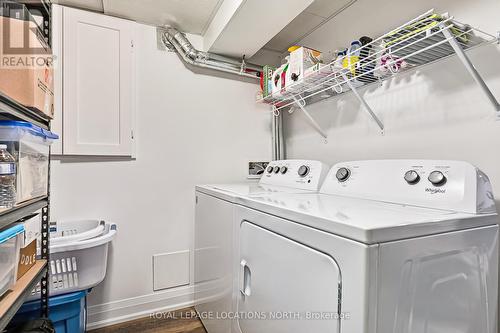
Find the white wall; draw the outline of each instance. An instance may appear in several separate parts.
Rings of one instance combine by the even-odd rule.
[[[495,111],[455,56],[385,83],[382,87],[374,87],[363,90],[363,95],[383,121],[386,127],[385,135],[381,135],[376,125],[365,112],[351,92],[342,97],[331,99],[308,107],[312,115],[329,134],[327,143],[309,127],[299,112],[285,116],[287,158],[316,158],[331,164],[341,161],[363,159],[406,158],[447,159],[466,160],[483,169],[491,178],[497,197],[500,198],[500,158],[497,152],[500,147],[500,122],[495,121]],[[358,2],[339,16],[308,37],[304,44],[325,51],[334,50],[348,44],[350,40],[365,35],[376,37],[389,29],[394,28],[436,5],[439,12],[449,12],[462,22],[471,24],[493,33],[500,29],[498,17],[500,2],[496,0],[468,1],[460,0],[446,0],[440,1],[358,0]],[[470,56],[496,96],[500,99],[500,49],[497,44],[470,51]]]
[[[243,81],[191,72],[175,54],[157,50],[155,27],[138,24],[136,42],[137,64],[137,160],[115,160],[63,159],[52,164],[52,220],[98,218],[118,223],[118,234],[110,250],[107,278],[99,287],[95,288],[89,299],[89,321],[92,326],[111,323],[149,314],[151,310],[186,306],[192,299],[192,287],[189,286],[153,293],[152,258],[154,254],[188,250],[193,248],[194,186],[199,183],[243,181],[247,174],[248,160],[269,160],[271,156],[271,135],[270,116],[266,109],[255,106],[255,93],[258,87],[254,81]]]

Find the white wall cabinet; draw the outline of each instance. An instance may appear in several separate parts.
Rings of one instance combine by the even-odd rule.
[[[135,105],[134,41],[135,22],[67,7],[55,6],[53,13],[53,40],[56,59],[55,90],[58,97],[56,101],[56,114],[54,130],[62,132],[62,144],[54,147],[53,153],[65,155],[134,156],[134,140],[133,125]]]

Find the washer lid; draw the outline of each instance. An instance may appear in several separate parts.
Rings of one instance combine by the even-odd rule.
[[[332,195],[318,194],[277,194],[273,196],[249,197],[238,200],[241,205],[335,234],[369,244],[428,235],[445,232],[466,229],[480,226],[497,224],[497,214],[473,214],[398,204],[388,203],[371,200]]]
[[[270,162],[264,171],[262,176],[258,183],[254,182],[225,184],[201,185],[196,187],[196,191],[202,192],[234,203],[236,198],[246,196],[257,196],[274,194],[279,193],[309,193],[318,192],[321,185],[328,172],[328,167],[324,164],[318,161],[310,160],[281,160]]]
[[[313,193],[312,191],[288,187],[269,185],[254,183],[236,183],[232,184],[216,184],[196,186],[196,191],[211,195],[235,203],[237,198],[246,197],[259,197],[278,194],[281,193],[296,193],[300,194],[304,193]]]

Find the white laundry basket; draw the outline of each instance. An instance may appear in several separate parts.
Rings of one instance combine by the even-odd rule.
[[[57,222],[55,227],[53,226],[51,227],[50,238],[50,245],[59,245],[65,243],[67,244],[73,242],[89,239],[100,236],[105,232],[105,228],[106,222],[97,220],[83,220],[79,221],[65,221]]]
[[[96,286],[104,280],[106,273],[108,249],[110,243],[116,235],[116,224],[95,220],[90,220],[86,221],[77,221],[57,223],[56,230],[51,232],[50,247],[50,262],[49,295],[52,296],[90,289]],[[39,294],[39,286],[35,292]]]

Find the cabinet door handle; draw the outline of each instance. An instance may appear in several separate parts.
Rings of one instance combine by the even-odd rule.
[[[240,291],[244,296],[249,297],[251,294],[251,271],[245,260],[241,260],[240,265]]]

